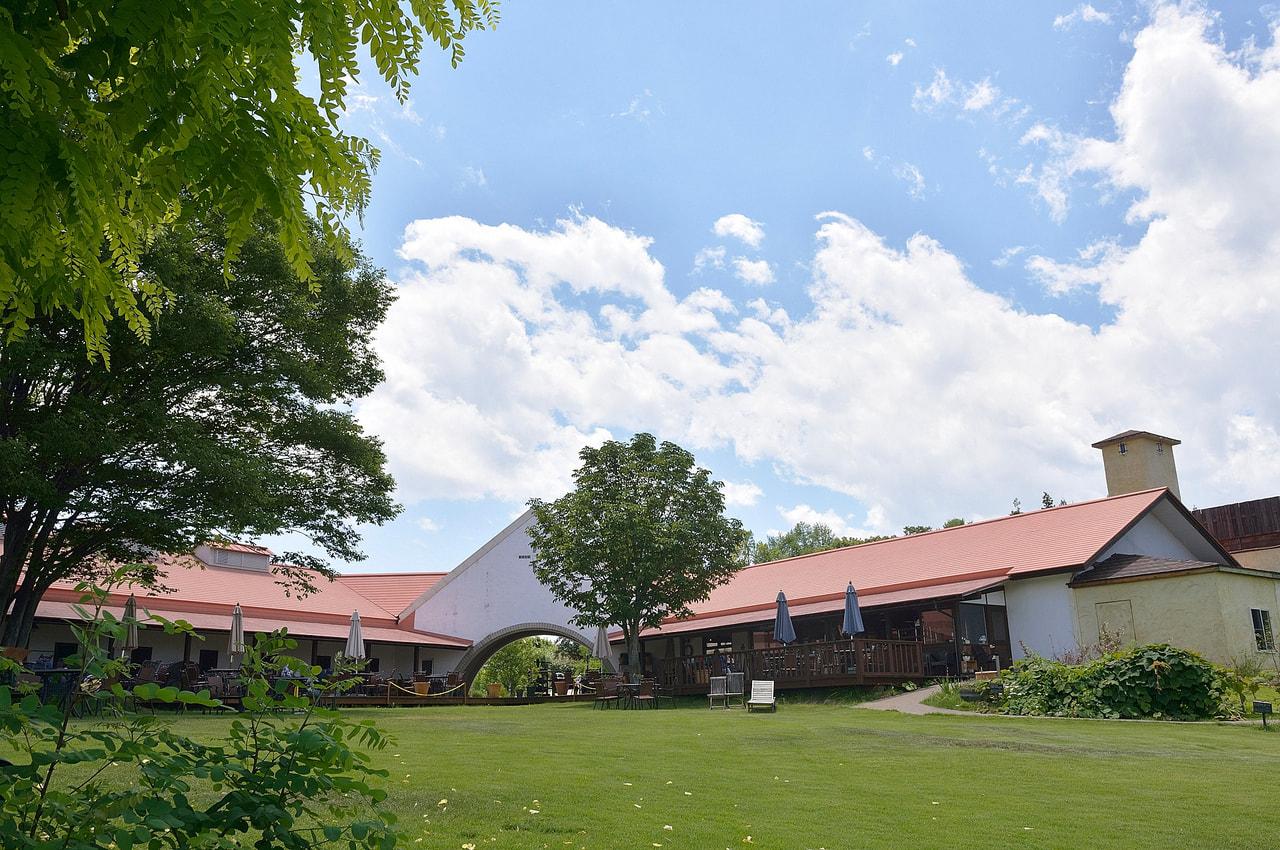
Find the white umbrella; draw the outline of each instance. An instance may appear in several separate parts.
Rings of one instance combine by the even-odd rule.
[[[774,640],[785,645],[796,641],[796,636],[789,613],[785,595],[781,590],[776,598],[777,606],[775,619]]]
[[[612,655],[607,633],[605,626],[602,625],[598,627],[592,652],[592,657],[601,659],[603,668],[603,661]]]
[[[238,602],[233,611],[232,616],[229,643],[229,651],[232,667],[238,667],[241,657],[245,650],[245,640],[243,622],[243,612]]]
[[[126,634],[124,642],[122,657],[128,656],[131,652],[139,647],[139,636],[137,618],[137,605],[135,596],[132,592],[125,605],[122,620],[126,627]]]
[[[347,658],[365,658],[364,644],[358,610],[352,613],[349,634],[344,653]]]

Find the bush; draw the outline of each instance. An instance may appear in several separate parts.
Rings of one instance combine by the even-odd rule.
[[[107,593],[94,587],[78,612],[88,625],[73,625],[83,650],[70,660],[84,669],[78,686],[61,705],[42,705],[36,696],[16,694],[0,684],[0,737],[17,762],[0,770],[0,846],[12,850],[52,847],[119,850],[203,847],[309,848],[334,841],[351,849],[388,850],[404,839],[391,814],[376,807],[386,794],[371,781],[387,772],[371,768],[361,748],[383,748],[388,741],[371,723],[352,723],[292,692],[286,672],[314,676],[321,671],[285,654],[297,644],[282,632],[257,636],[255,645],[247,649],[241,671],[247,686],[242,708],[224,741],[207,745],[175,733],[166,718],[135,714],[131,701],[218,708],[207,690],[194,694],[150,683],[126,691],[119,682],[125,662],[108,658],[98,647],[123,636],[125,625],[101,609]],[[72,715],[91,708],[103,717],[79,720]],[[167,630],[182,630],[182,624],[164,623]]]
[[[1230,712],[1224,701],[1224,681],[1213,665],[1198,654],[1166,645],[1148,645],[1112,652],[1086,664],[1070,665],[1033,654],[1000,676],[1005,689],[1000,711],[1007,714],[1102,718],[1197,720],[1223,716]]]

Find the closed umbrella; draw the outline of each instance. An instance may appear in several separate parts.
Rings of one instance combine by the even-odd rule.
[[[851,637],[863,632],[865,628],[861,614],[856,590],[850,581],[846,590],[845,605],[842,632],[846,635]]]
[[[237,602],[232,614],[229,644],[229,651],[232,668],[238,667],[245,650],[245,642],[243,622],[243,611]]]
[[[131,594],[125,605],[122,619],[126,629],[126,634],[124,642],[122,657],[128,657],[131,652],[139,647],[139,636],[137,618],[137,605],[135,595]]]
[[[603,625],[598,627],[592,652],[592,657],[600,659],[602,663],[602,670],[604,659],[611,657],[611,650],[606,629]]]
[[[352,613],[349,634],[344,653],[347,658],[351,659],[364,658],[365,654],[360,618],[357,610]]]
[[[795,641],[796,636],[789,613],[785,595],[781,590],[777,597],[777,607],[774,630],[774,640],[785,645]]]

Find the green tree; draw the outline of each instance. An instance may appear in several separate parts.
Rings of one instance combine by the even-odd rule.
[[[769,535],[765,541],[754,543],[753,563],[764,563],[802,555],[871,542],[889,538],[877,536],[858,538],[850,536],[837,536],[825,523],[810,524],[802,521],[797,523],[790,531],[775,535]]]
[[[488,683],[499,683],[505,686],[509,696],[516,696],[519,691],[532,683],[538,662],[546,657],[546,648],[537,637],[520,639],[507,644],[496,651],[486,662],[476,676],[475,687],[482,690]]]
[[[945,521],[943,528],[950,528],[962,526],[966,524],[966,522],[962,517],[958,517]]]
[[[392,299],[392,286],[357,250],[330,250],[314,228],[307,233],[322,288],[315,296],[294,272],[276,227],[260,218],[234,261],[234,281],[222,279],[226,245],[221,224],[185,227],[162,238],[142,261],[171,294],[171,304],[147,346],[117,317],[106,328],[115,356],[111,368],[86,360],[77,322],[64,312],[34,318],[25,336],[0,349],[0,519],[4,524],[4,546],[0,556],[0,644],[25,645],[37,602],[53,581],[83,574],[104,563],[146,561],[152,552],[179,552],[220,536],[247,537],[290,531],[304,534],[331,559],[362,559],[354,522],[382,523],[398,514],[379,441],[363,433],[345,404],[370,392],[383,377],[370,340]],[[282,580],[304,590],[319,571],[333,573],[325,560],[285,552],[294,568],[277,568]]]
[[[305,210],[312,209],[326,234],[344,237],[343,219],[364,210],[379,152],[366,140],[343,133],[338,124],[364,52],[402,102],[428,39],[448,51],[454,66],[462,59],[465,34],[497,23],[496,0],[410,0],[406,3],[351,0],[280,4],[249,0],[53,0],[0,6],[0,222],[0,334],[22,336],[37,316],[65,310],[81,321],[90,355],[107,355],[110,317],[119,316],[142,339],[166,301],[163,282],[139,269],[139,261],[158,230],[197,213],[223,216],[228,271],[262,211],[280,223],[287,262],[304,281],[314,247]],[[318,85],[318,98],[303,92],[300,62],[305,57]]]
[[[572,619],[580,627],[621,626],[633,669],[640,671],[639,636],[643,629],[656,626],[667,616],[690,616],[692,603],[707,599],[712,589],[728,580],[740,566],[736,558],[745,536],[740,521],[724,516],[723,483],[711,479],[709,471],[696,467],[693,455],[671,442],[656,445],[655,437],[641,432],[628,443],[609,441],[599,448],[586,447],[579,453],[583,465],[574,473],[575,489],[554,502],[529,501],[538,522],[529,531],[535,555],[533,571],[561,602],[578,613]]]
[[[933,530],[932,526],[918,525],[909,525],[904,527],[903,534],[907,536],[929,532]]]

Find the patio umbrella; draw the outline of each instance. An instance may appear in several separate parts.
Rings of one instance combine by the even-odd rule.
[[[238,667],[241,657],[245,650],[245,642],[243,622],[243,614],[240,606],[237,602],[232,614],[229,642],[229,651],[232,667]]]
[[[850,581],[846,591],[844,615],[842,633],[851,637],[863,632],[865,628],[861,614],[856,590]]]
[[[592,652],[592,657],[600,659],[602,663],[602,670],[604,659],[611,657],[611,650],[606,629],[603,625],[598,627]]]
[[[796,636],[789,613],[785,595],[781,590],[777,597],[777,607],[774,630],[774,640],[785,645],[795,641]]]
[[[122,620],[126,627],[126,634],[123,647],[122,657],[127,657],[131,652],[139,647],[139,637],[137,619],[137,605],[135,596],[132,592],[125,605]]]
[[[364,644],[362,633],[360,618],[357,610],[352,613],[350,625],[350,629],[344,653],[346,657],[352,659],[365,657]]]

